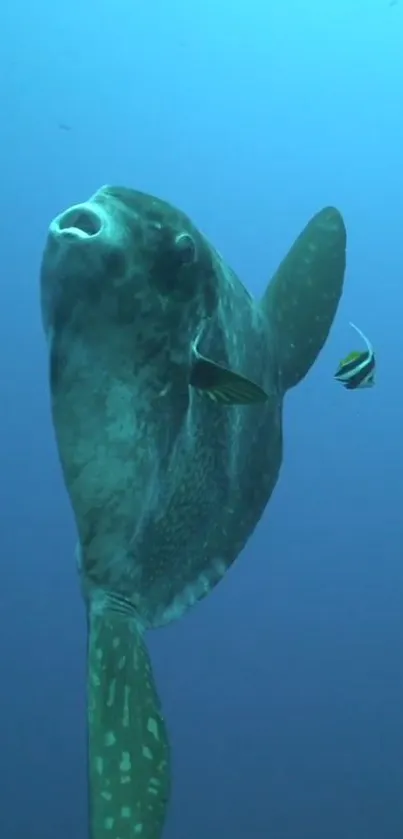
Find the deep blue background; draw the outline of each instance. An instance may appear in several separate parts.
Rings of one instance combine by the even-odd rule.
[[[403,403],[402,399],[403,239],[403,6],[382,0],[276,0],[202,0],[72,0],[64,2],[10,0],[0,12],[1,225],[0,482],[0,836],[10,839],[86,839],[85,720],[85,622],[74,565],[74,525],[60,474],[50,420],[45,347],[39,317],[38,267],[48,223],[56,213],[90,195],[105,182],[126,184],[158,194],[182,207],[209,236],[253,292],[261,294],[270,275],[310,215],[329,202],[343,210],[349,233],[347,287],[330,340],[309,378],[287,398],[285,412],[285,459],[280,481],[263,520],[243,556],[212,595],[176,625],[151,635],[150,643],[174,750],[174,793],[165,839],[401,839],[403,832]],[[369,334],[378,355],[378,382],[374,390],[348,393],[331,379],[338,360],[357,344],[348,320],[352,319]]]

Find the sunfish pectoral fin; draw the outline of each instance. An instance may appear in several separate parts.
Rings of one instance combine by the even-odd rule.
[[[215,402],[227,405],[245,405],[265,402],[269,397],[261,387],[249,379],[206,358],[194,351],[189,383],[195,389],[203,392]]]
[[[110,604],[99,608],[98,603],[89,604],[88,687],[89,769],[91,839],[161,839],[169,793],[169,749],[165,727],[153,678],[152,670],[142,631],[133,615]]]
[[[327,207],[314,216],[297,239],[272,279],[262,300],[262,307],[268,319],[268,328],[275,336],[280,382],[284,391],[298,383],[307,373],[324,345],[337,310],[343,287],[346,259],[346,231],[341,214],[335,208]]]

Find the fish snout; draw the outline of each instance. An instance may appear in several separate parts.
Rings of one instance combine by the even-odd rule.
[[[94,282],[99,283],[102,279],[106,281],[120,278],[125,274],[127,266],[126,251],[126,243],[123,226],[119,217],[110,212],[109,208],[91,199],[86,202],[72,206],[54,218],[50,225],[44,259],[45,274],[51,272],[54,276],[69,276],[71,283],[74,279],[81,283],[85,278],[88,283]]]
[[[107,218],[102,207],[87,202],[71,207],[56,217],[51,223],[49,231],[52,238],[68,240],[85,241],[96,239],[104,232],[107,226]]]
[[[43,320],[46,332],[57,323],[67,323],[79,309],[83,314],[83,327],[90,314],[95,317],[94,313],[102,311],[104,318],[106,312],[116,312],[119,305],[124,312],[125,304],[120,298],[125,294],[127,283],[123,282],[127,271],[127,263],[124,237],[121,224],[108,209],[92,200],[71,207],[58,215],[51,221],[42,260],[40,276]]]

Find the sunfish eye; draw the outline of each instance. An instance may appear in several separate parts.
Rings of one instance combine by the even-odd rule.
[[[197,251],[195,242],[191,235],[187,233],[179,233],[175,238],[175,249],[183,265],[189,265],[195,262],[197,257]]]

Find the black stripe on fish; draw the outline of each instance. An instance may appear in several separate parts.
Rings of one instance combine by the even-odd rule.
[[[374,372],[375,368],[375,357],[373,354],[365,353],[366,357],[366,363],[359,363],[358,358],[348,376],[345,370],[343,370],[343,378],[337,378],[347,389],[354,389],[358,388],[368,381],[368,380]]]
[[[355,372],[359,367],[361,370],[361,365],[366,365],[372,355],[367,351],[363,351],[355,358],[350,361],[344,362],[343,360],[340,364],[335,374],[335,378],[348,378],[350,374]]]

